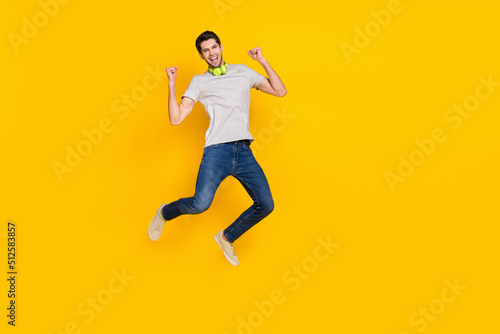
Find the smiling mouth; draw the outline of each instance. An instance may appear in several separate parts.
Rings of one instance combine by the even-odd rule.
[[[212,62],[217,62],[218,60],[218,56],[213,56],[215,57],[211,57],[210,60]]]

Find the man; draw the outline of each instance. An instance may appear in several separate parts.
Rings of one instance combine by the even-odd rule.
[[[249,147],[253,139],[249,131],[250,89],[254,88],[275,96],[282,97],[286,95],[287,91],[282,81],[263,56],[259,46],[248,51],[249,56],[261,65],[269,77],[262,76],[245,65],[239,64],[228,64],[223,59],[223,47],[218,36],[210,31],[205,31],[196,40],[196,47],[200,56],[208,65],[208,70],[203,74],[193,77],[179,104],[175,95],[175,83],[177,76],[177,67],[170,67],[166,69],[169,80],[169,98],[168,102],[169,120],[172,125],[179,125],[191,112],[198,100],[203,105],[210,119],[210,123],[206,134],[204,151],[197,178],[195,193],[193,197],[183,198],[169,204],[164,204],[160,206],[149,227],[149,237],[154,241],[159,239],[165,223],[183,214],[198,214],[208,209],[221,182],[230,175],[239,180],[255,203],[245,211],[229,226],[215,235],[215,240],[222,250],[224,255],[229,262],[236,266],[239,262],[233,248],[233,243],[245,232],[273,211],[274,204],[270,189],[265,175]]]

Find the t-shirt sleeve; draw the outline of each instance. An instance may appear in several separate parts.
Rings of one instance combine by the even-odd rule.
[[[256,88],[257,88],[257,86],[264,77],[264,76],[258,73],[252,69],[248,67],[247,67],[249,79],[250,81],[251,87]]]
[[[185,92],[182,96],[182,98],[187,97],[191,98],[195,103],[198,101],[200,94],[200,90],[196,76],[194,76],[191,80],[191,81],[188,87]]]

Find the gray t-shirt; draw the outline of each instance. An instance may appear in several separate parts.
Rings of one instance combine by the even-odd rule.
[[[250,89],[256,87],[264,77],[244,64],[229,64],[227,71],[224,75],[218,76],[213,75],[207,70],[203,75],[195,75],[192,79],[186,91],[182,97],[187,97],[192,99],[196,103],[198,100],[203,105],[210,120],[210,124],[205,137],[205,147],[216,144],[247,139],[253,141],[253,138],[249,131]]]

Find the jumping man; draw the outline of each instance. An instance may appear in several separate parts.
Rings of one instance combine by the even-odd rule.
[[[223,47],[218,36],[213,31],[205,31],[196,40],[196,47],[200,56],[208,65],[208,70],[203,74],[193,77],[179,104],[175,95],[175,83],[177,76],[177,66],[166,69],[169,80],[169,97],[168,102],[169,120],[172,125],[180,125],[191,112],[198,101],[203,105],[210,119],[209,127],[206,133],[204,150],[197,178],[194,196],[161,205],[155,215],[149,227],[149,238],[154,241],[158,240],[166,222],[185,214],[198,214],[208,209],[221,182],[230,175],[239,180],[253,201],[253,205],[246,210],[230,225],[216,234],[214,238],[228,261],[235,266],[240,263],[233,249],[233,243],[244,233],[272,212],[274,208],[274,201],[265,174],[253,155],[250,145],[254,139],[249,131],[250,90],[253,88],[278,97],[286,96],[287,91],[282,81],[263,56],[259,47],[249,50],[248,55],[263,67],[268,77],[263,76],[243,64],[228,64],[223,59]]]

